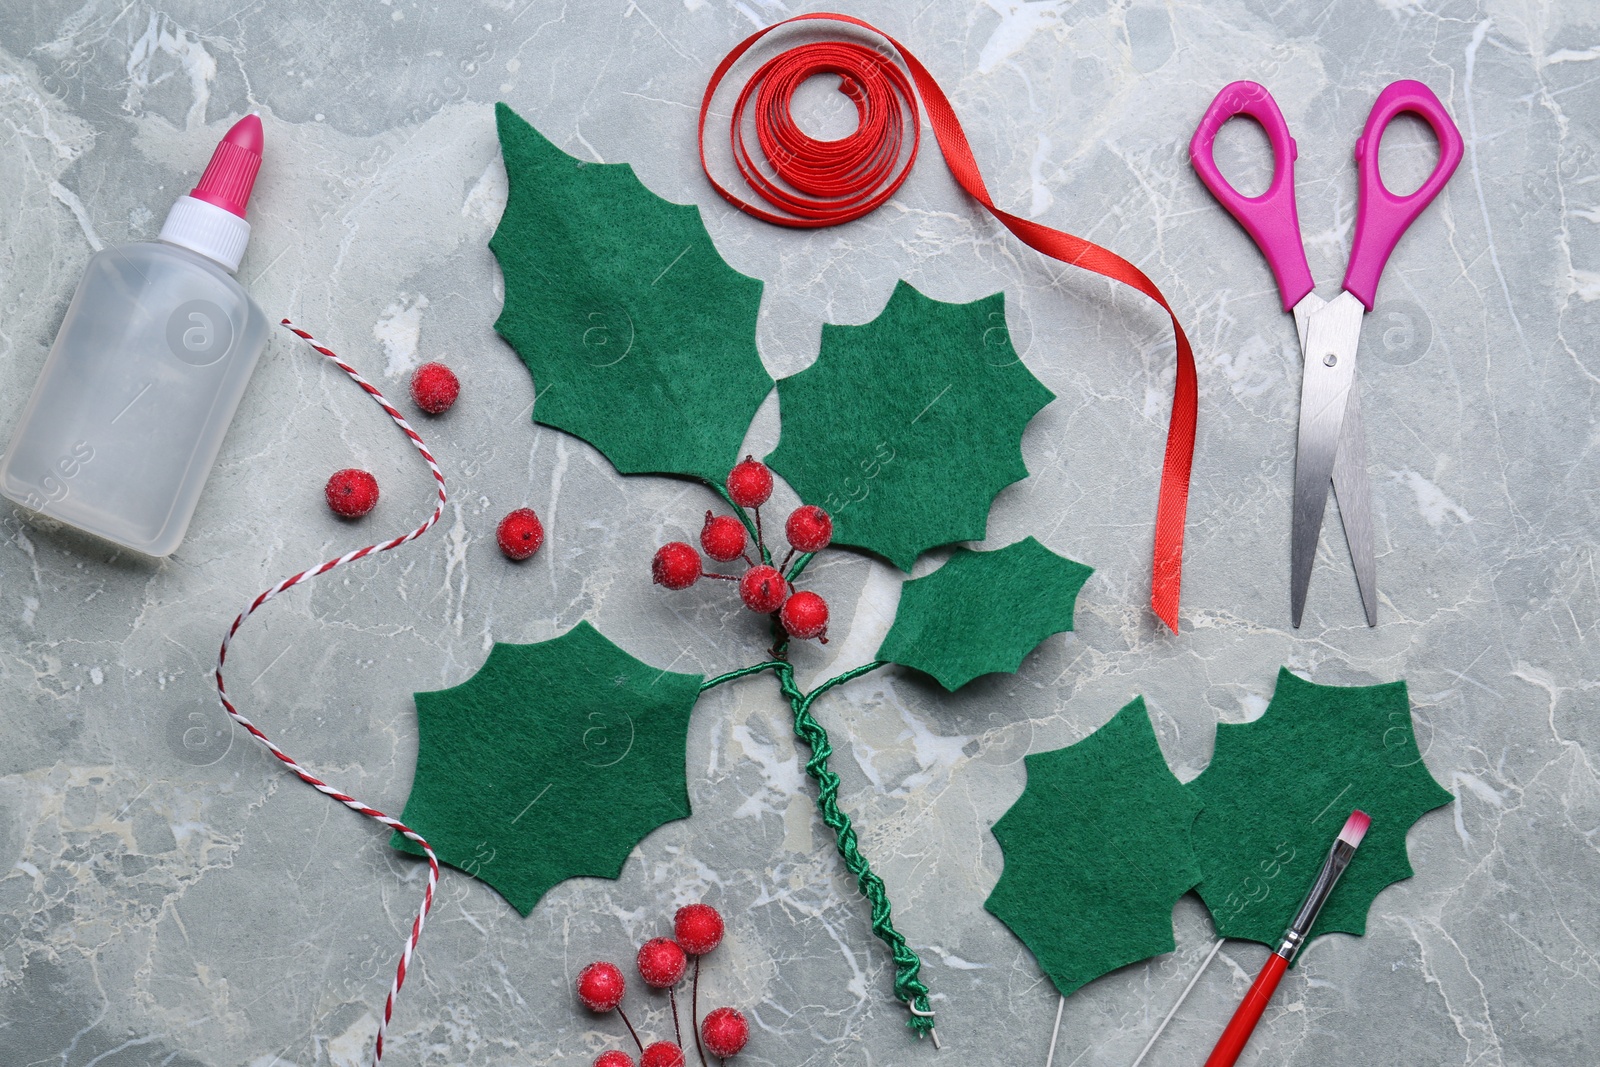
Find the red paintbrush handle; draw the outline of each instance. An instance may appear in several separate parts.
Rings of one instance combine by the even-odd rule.
[[[1223,1033],[1204,1067],[1232,1067],[1243,1050],[1288,965],[1288,961],[1276,953],[1272,953]]]

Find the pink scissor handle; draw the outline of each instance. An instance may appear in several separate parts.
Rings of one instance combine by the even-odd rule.
[[[1446,185],[1463,156],[1463,142],[1458,129],[1432,90],[1420,81],[1399,80],[1386,87],[1375,102],[1355,149],[1359,178],[1359,205],[1353,245],[1343,287],[1371,311],[1381,273],[1400,236]],[[1419,116],[1431,126],[1439,145],[1439,160],[1427,180],[1414,193],[1398,197],[1384,186],[1379,167],[1379,149],[1384,130],[1396,116],[1409,111]]]
[[[1295,197],[1293,167],[1298,151],[1277,103],[1263,86],[1251,81],[1235,81],[1222,89],[1207,109],[1190,143],[1190,161],[1206,187],[1252,237],[1275,275],[1285,311],[1289,311],[1314,288],[1300,234]],[[1266,132],[1273,151],[1274,169],[1272,180],[1266,191],[1255,198],[1240,194],[1221,173],[1214,159],[1214,141],[1220,129],[1229,119],[1242,114],[1257,120]]]

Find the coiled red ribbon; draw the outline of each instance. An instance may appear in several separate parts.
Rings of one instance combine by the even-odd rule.
[[[1176,345],[1177,375],[1160,486],[1154,542],[1151,606],[1158,618],[1177,631],[1183,541],[1198,407],[1196,370],[1191,346],[1168,302],[1150,279],[1134,265],[1097,244],[998,209],[989,195],[967,139],[950,102],[926,68],[898,41],[862,20],[843,14],[809,13],[783,21],[747,37],[721,61],[707,84],[698,121],[701,164],[716,191],[743,212],[778,225],[806,228],[829,226],[859,218],[887,201],[910,173],[920,142],[916,95],[920,95],[947,166],[962,188],[1027,245],[1048,256],[1128,285],[1154,300],[1170,317]],[[854,41],[823,41],[798,45],[765,62],[741,91],[734,110],[730,138],[735,163],[750,188],[777,211],[761,208],[724,187],[711,173],[705,157],[705,125],[713,95],[732,66],[759,40],[779,27],[810,20],[836,21],[865,29],[892,45],[905,70],[884,53]],[[834,73],[858,111],[858,129],[838,140],[819,140],[808,135],[792,120],[793,93],[808,77]],[[754,96],[752,119],[760,155],[752,151],[745,138],[743,119]],[[904,142],[907,125],[911,131],[909,150]]]

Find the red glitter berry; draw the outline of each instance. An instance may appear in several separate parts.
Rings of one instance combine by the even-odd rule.
[[[714,950],[720,943],[724,934],[724,924],[722,918],[715,908],[702,903],[693,903],[677,910],[674,921],[674,935],[679,944],[689,955],[702,956]]]
[[[635,1067],[635,1061],[625,1052],[618,1050],[608,1050],[600,1054],[594,1062],[593,1067]]]
[[[417,406],[428,414],[437,415],[449,409],[459,396],[460,384],[456,375],[446,365],[436,362],[428,362],[417,368],[412,377],[410,387],[412,397]]]
[[[767,501],[773,491],[773,479],[770,469],[747,454],[745,460],[736,465],[727,477],[726,486],[733,501],[741,507],[758,507]]]
[[[625,979],[620,969],[610,962],[600,961],[586,966],[578,976],[576,987],[578,997],[589,1010],[600,1013],[607,1013],[617,1008],[623,998],[626,986]]]
[[[669,1041],[661,1041],[652,1044],[644,1049],[639,1067],[684,1067],[685,1063],[684,1054],[678,1045]]]
[[[673,590],[681,590],[692,586],[702,574],[702,562],[698,552],[685,542],[671,542],[661,547],[655,555],[652,564],[653,581]]]
[[[739,582],[740,595],[746,607],[757,613],[768,614],[778,611],[788,597],[789,585],[776,568],[766,565],[759,565],[749,569]]]
[[[821,638],[824,642],[829,613],[826,601],[816,593],[805,591],[793,594],[783,605],[780,616],[780,620],[786,631],[793,637],[800,639]]]
[[[815,553],[826,547],[831,542],[832,526],[831,518],[825,510],[815,505],[803,505],[790,514],[786,523],[785,530],[788,541],[796,550],[807,553]]]
[[[669,938],[654,938],[644,944],[637,954],[637,966],[642,977],[647,984],[655,988],[666,988],[676,984],[683,977],[686,966],[686,956],[683,948]]]
[[[708,509],[700,538],[701,544],[707,555],[720,562],[732,561],[744,553],[747,540],[746,528],[739,520],[731,516],[716,516]]]
[[[368,513],[375,507],[379,498],[379,488],[376,480],[368,471],[352,468],[336,471],[325,485],[325,495],[328,506],[338,515],[348,518],[359,517]]]
[[[544,529],[535,512],[528,508],[519,508],[506,515],[497,526],[497,541],[504,554],[512,560],[524,560],[534,555],[541,546],[544,539]]]
[[[732,1007],[720,1007],[711,1012],[702,1020],[701,1035],[707,1051],[720,1058],[733,1057],[744,1048],[749,1038],[748,1022],[742,1013]]]

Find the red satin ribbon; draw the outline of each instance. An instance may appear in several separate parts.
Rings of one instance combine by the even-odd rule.
[[[740,210],[771,223],[802,228],[829,226],[861,217],[885,202],[908,176],[918,148],[920,124],[914,95],[901,67],[883,53],[855,42],[829,41],[801,44],[766,62],[747,83],[736,103],[730,137],[736,167],[758,196],[784,213],[765,210],[741,198],[715,180],[705,160],[705,124],[713,95],[730,68],[761,38],[784,25],[813,20],[842,22],[875,33],[894,48],[921,97],[948,168],[962,188],[1027,245],[1056,260],[1089,270],[1134,288],[1156,302],[1170,316],[1176,345],[1177,376],[1160,487],[1155,530],[1151,606],[1158,618],[1177,631],[1184,531],[1198,407],[1196,370],[1191,346],[1168,302],[1150,279],[1134,265],[1097,244],[998,209],[989,195],[967,139],[950,102],[926,68],[898,41],[862,20],[843,14],[811,13],[797,16],[752,34],[729,53],[716,68],[706,88],[698,121],[701,164],[716,191]],[[839,140],[818,140],[804,133],[791,118],[793,92],[810,76],[830,73],[840,76],[842,90],[857,107],[857,131]],[[754,94],[753,122],[761,159],[776,178],[767,178],[745,140],[744,115]],[[913,131],[908,152],[902,149],[907,125]]]

